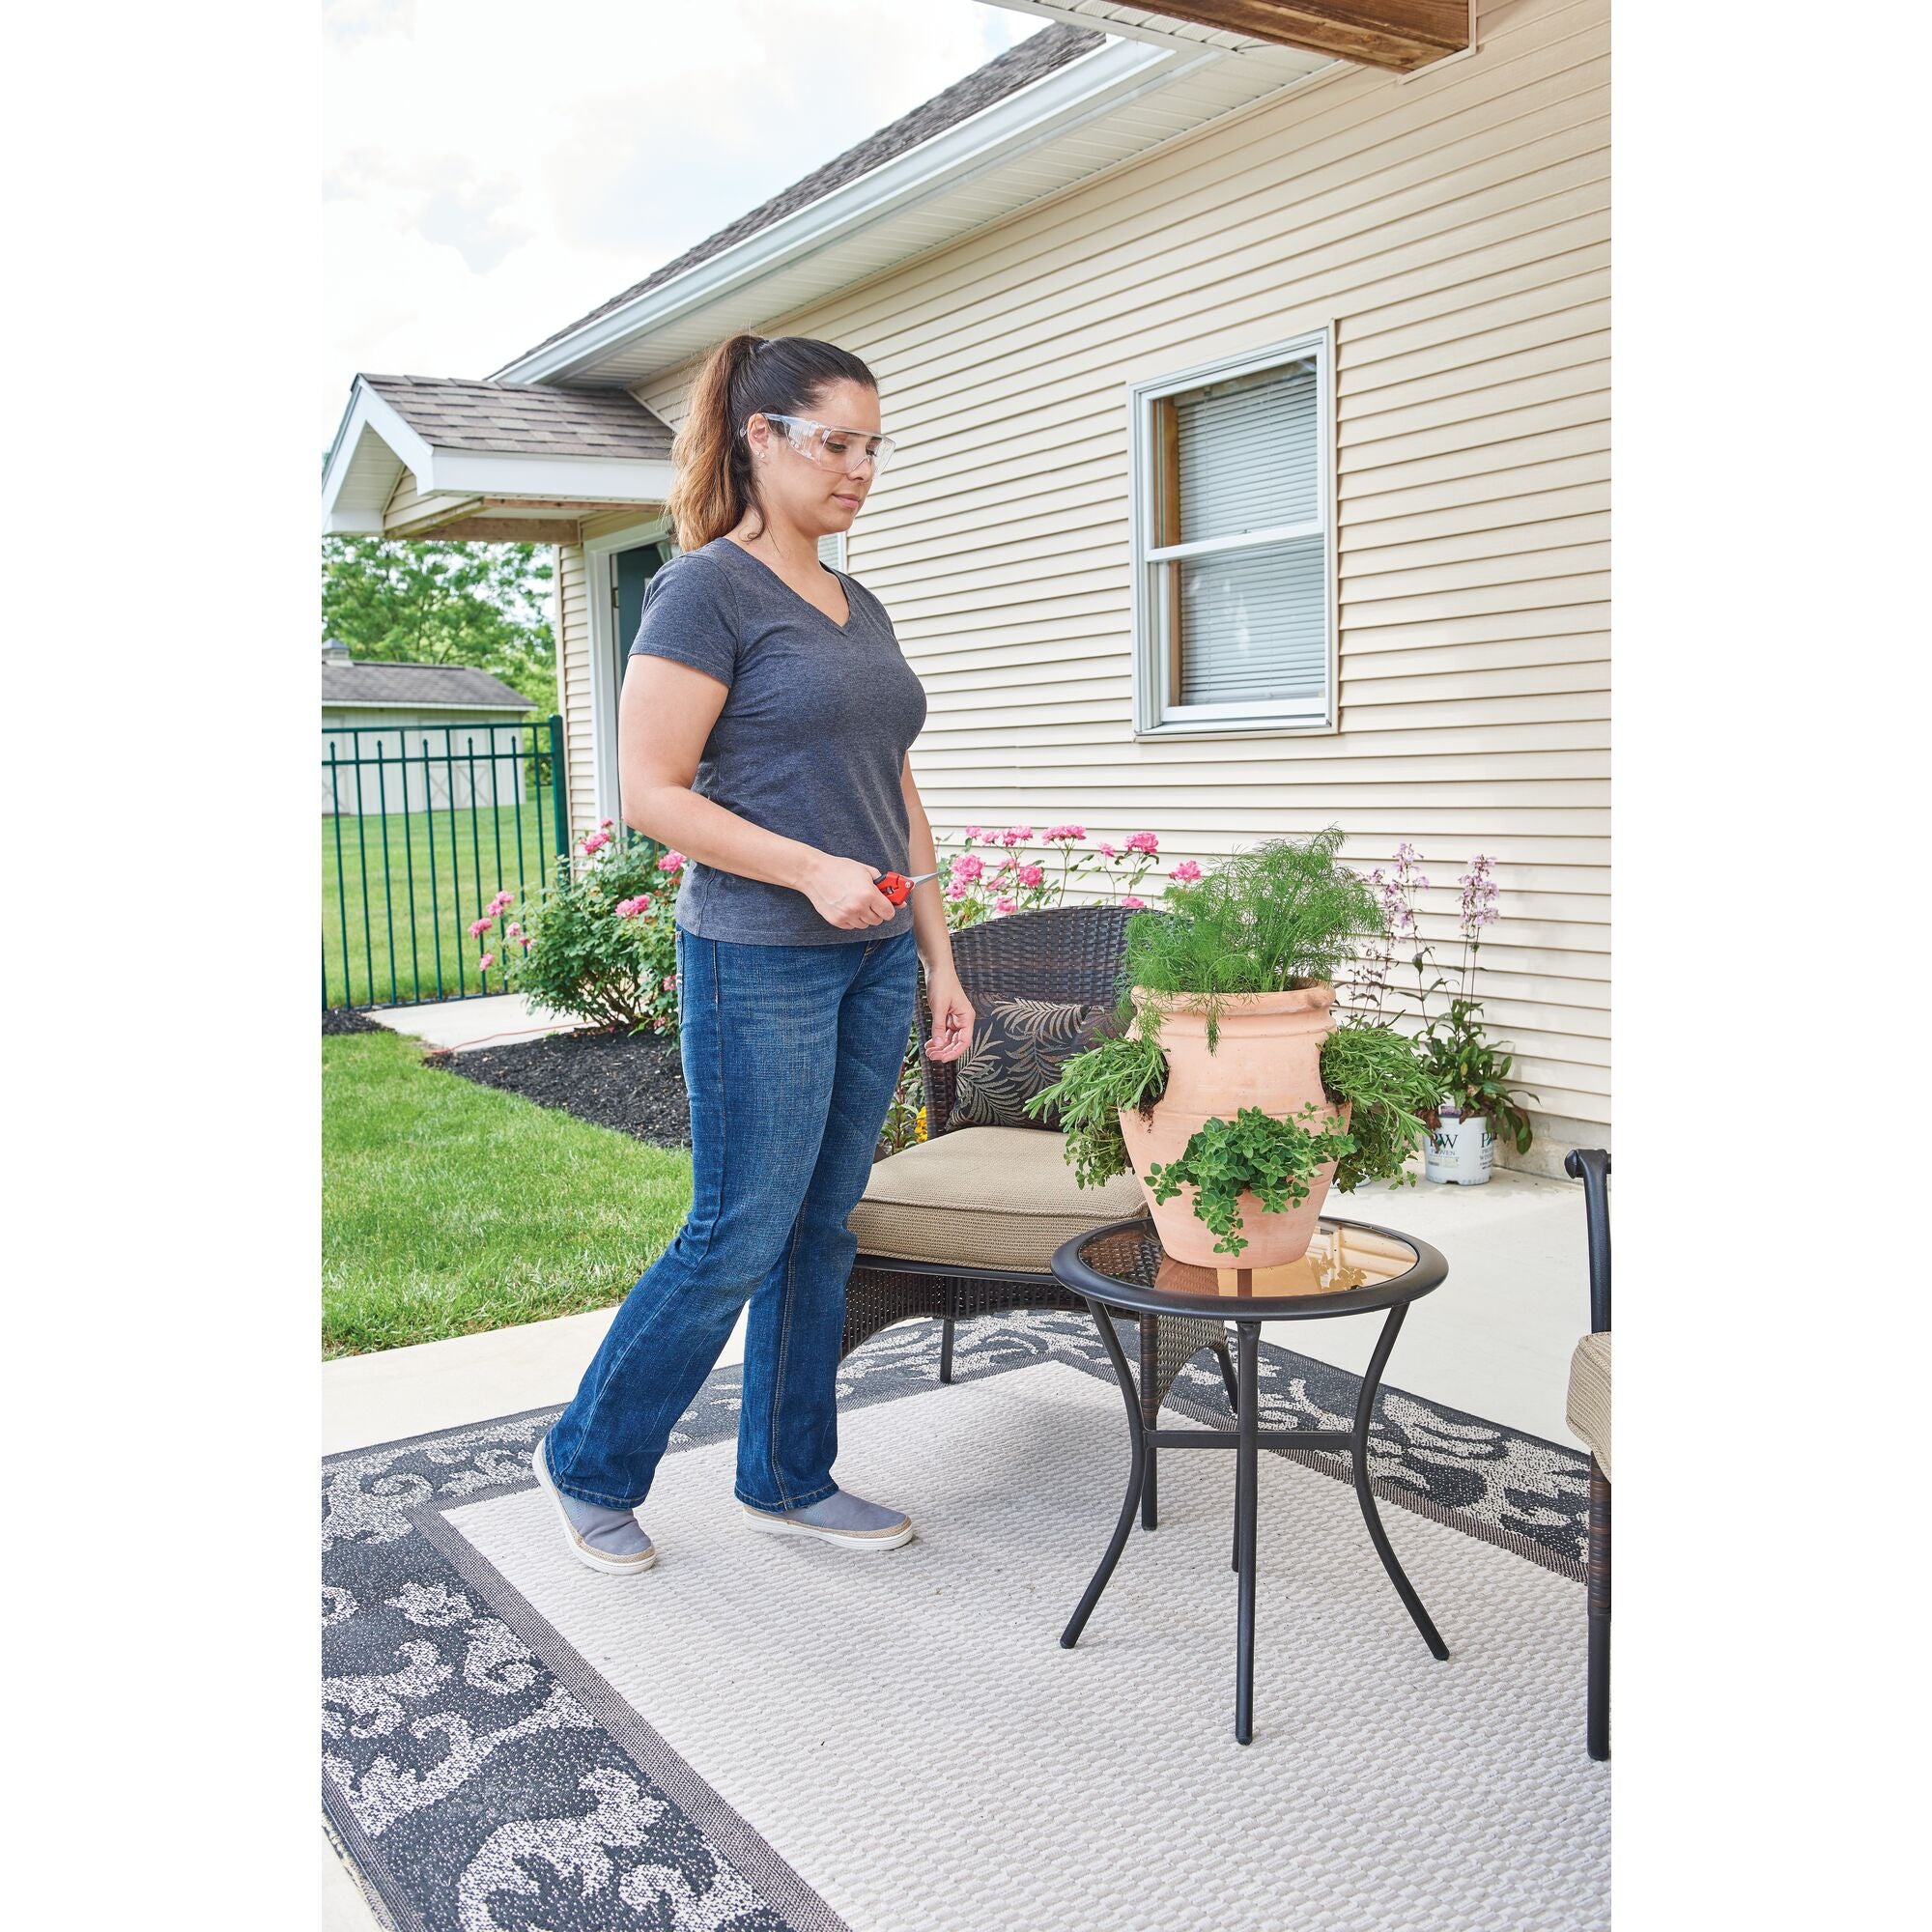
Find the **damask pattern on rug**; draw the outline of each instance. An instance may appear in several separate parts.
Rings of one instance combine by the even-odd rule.
[[[453,1557],[442,1511],[530,1487],[529,1448],[557,1412],[550,1408],[332,1458],[324,1465],[323,1718],[325,1812],[382,1914],[408,1932],[841,1932],[838,1918],[684,1764],[629,1719],[582,1660],[539,1656],[520,1607],[491,1602]],[[1384,1388],[1371,1437],[1371,1469],[1378,1494],[1579,1579],[1587,1512],[1586,1456]],[[955,1379],[997,1375],[1054,1358],[1111,1380],[1105,1352],[1084,1315],[1022,1312],[961,1326],[954,1357]],[[1359,1380],[1354,1376],[1264,1343],[1260,1357],[1263,1428],[1334,1430],[1350,1425]],[[938,1325],[919,1321],[884,1331],[840,1367],[839,1402],[857,1407],[929,1389],[937,1377]],[[716,1370],[671,1441],[671,1451],[727,1438],[737,1430],[739,1369]],[[1178,1380],[1169,1403],[1199,1421],[1227,1423],[1220,1372],[1202,1356]],[[1342,1478],[1343,1458],[1293,1451],[1310,1465]]]

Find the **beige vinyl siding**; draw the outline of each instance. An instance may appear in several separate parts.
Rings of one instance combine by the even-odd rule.
[[[1476,850],[1496,858],[1505,916],[1481,954],[1488,1019],[1512,1042],[1543,1114],[1608,1123],[1608,8],[1605,0],[1513,0],[1478,7],[1478,52],[1405,82],[1361,69],[1333,71],[807,312],[761,325],[838,339],[873,365],[900,453],[851,534],[849,567],[886,602],[931,706],[914,759],[934,827],[1078,820],[1094,838],[1156,830],[1164,860],[1214,861],[1262,838],[1341,823],[1357,867],[1385,863],[1405,838],[1425,854],[1428,935],[1453,939],[1459,872]],[[1274,344],[1327,324],[1333,327],[1340,721],[1335,731],[1137,740],[1133,728],[1126,385]],[[636,391],[668,422],[681,420],[693,367]]]
[[[596,822],[596,753],[589,665],[590,635],[585,595],[585,554],[580,544],[557,547],[557,583],[559,688],[564,724],[569,815],[573,833],[589,830]]]

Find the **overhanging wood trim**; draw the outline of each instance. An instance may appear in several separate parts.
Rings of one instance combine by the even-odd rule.
[[[467,517],[436,527],[434,534],[439,539],[489,542],[521,542],[574,545],[580,540],[580,528],[577,520],[551,520],[516,517]]]
[[[1150,11],[1196,24],[1328,55],[1404,74],[1466,48],[1472,43],[1469,0],[1352,0],[1352,4],[1324,4],[1324,0],[1158,0]]]

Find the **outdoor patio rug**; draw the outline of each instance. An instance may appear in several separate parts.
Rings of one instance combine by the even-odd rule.
[[[640,1578],[604,1578],[571,1559],[526,1459],[552,1409],[331,1458],[325,1474],[325,1809],[380,1919],[412,1932],[1555,1932],[1608,1924],[1608,1774],[1583,1751],[1585,1460],[1577,1453],[1384,1390],[1373,1463],[1392,1539],[1453,1653],[1435,1662],[1389,1587],[1333,1456],[1262,1457],[1255,1743],[1234,1743],[1233,1457],[1165,1454],[1159,1530],[1135,1533],[1078,1649],[1056,1641],[1110,1533],[1128,1470],[1124,1407],[1085,1317],[1043,1313],[962,1325],[953,1385],[936,1382],[937,1324],[890,1329],[845,1366],[838,1475],[854,1491],[907,1507],[920,1535],[896,1552],[858,1554],[747,1529],[731,1496],[738,1369],[717,1371],[665,1460],[643,1519],[663,1554]],[[1345,1427],[1356,1378],[1264,1344],[1264,1427]],[[1204,1355],[1176,1387],[1170,1420],[1225,1422],[1218,1374]]]

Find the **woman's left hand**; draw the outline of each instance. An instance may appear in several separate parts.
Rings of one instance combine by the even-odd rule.
[[[948,971],[928,976],[927,992],[933,1026],[932,1036],[923,1048],[926,1057],[935,1062],[956,1062],[970,1046],[976,1014],[955,974]]]

